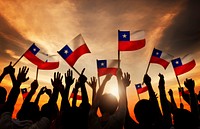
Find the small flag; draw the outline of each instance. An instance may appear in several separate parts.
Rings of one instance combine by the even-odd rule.
[[[114,59],[116,60],[97,60],[97,64],[98,74],[99,77],[104,75],[109,74],[116,75],[116,74],[118,67],[118,60]]]
[[[40,52],[40,50],[35,44],[31,44],[33,45],[24,53],[24,57],[25,57],[31,62],[36,65],[37,65],[38,69],[49,70],[58,68],[59,64],[59,62],[48,62],[47,59],[47,55],[45,59],[44,58],[44,54],[43,56]]]
[[[152,53],[151,60],[150,58],[150,63],[154,63],[159,64],[165,68],[163,69],[166,69],[170,62],[173,58],[173,56],[162,51],[154,48],[154,49]]]
[[[174,71],[177,76],[185,73],[191,70],[195,67],[196,64],[194,59],[191,59],[191,55],[187,55],[182,58],[183,59],[179,58],[174,59],[170,62],[172,62],[172,65],[174,69]]]
[[[21,91],[23,99],[25,99],[28,94],[27,88],[22,88]]]
[[[82,100],[82,96],[77,94],[77,100]],[[74,97],[74,93],[73,90],[70,96],[70,98],[73,98]]]
[[[120,31],[119,29],[118,34],[118,50],[121,51],[132,51],[140,49],[144,47],[146,42],[145,39],[145,34],[143,30],[141,30],[137,31],[132,34],[130,34],[130,31]]]
[[[58,52],[63,59],[64,59],[72,68],[76,62],[79,58],[80,57],[85,54],[87,53],[91,53],[84,40],[81,34],[80,34],[74,38],[71,42],[66,45],[59,51]]]
[[[179,95],[180,96],[182,96],[182,90],[185,94],[189,94],[191,93],[187,90],[183,90],[185,89],[182,87],[178,87]]]
[[[136,89],[138,94],[145,92],[149,89],[148,88],[147,86],[142,86],[142,84],[140,82],[139,84],[135,84]]]

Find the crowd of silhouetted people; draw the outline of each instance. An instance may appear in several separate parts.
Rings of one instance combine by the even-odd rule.
[[[130,74],[126,72],[123,73],[120,67],[117,71],[116,76],[110,75],[111,74],[106,75],[102,83],[98,89],[97,86],[97,81],[96,77],[92,77],[89,82],[84,73],[84,68],[78,79],[73,78],[73,71],[69,69],[63,76],[60,72],[55,72],[51,80],[50,80],[53,87],[52,90],[46,87],[42,87],[38,93],[34,102],[31,102],[32,98],[39,86],[38,81],[34,80],[30,85],[31,90],[29,91],[22,104],[20,110],[16,113],[16,118],[12,118],[16,102],[20,93],[20,86],[30,78],[27,75],[29,68],[25,66],[19,68],[18,72],[15,76],[15,67],[14,69],[12,63],[1,70],[3,71],[0,77],[0,83],[6,75],[9,75],[12,82],[12,87],[9,92],[2,86],[0,86],[0,129],[200,129],[200,105],[198,104],[200,101],[200,93],[195,93],[195,81],[192,79],[186,79],[184,83],[185,87],[189,92],[187,95],[182,89],[182,97],[190,106],[190,110],[185,109],[183,104],[177,105],[174,99],[172,90],[170,89],[166,94],[165,87],[165,80],[163,75],[159,73],[158,88],[160,93],[155,93],[151,84],[151,78],[148,74],[144,74],[143,81],[148,88],[149,99],[140,99],[135,105],[133,111],[137,121],[134,120],[130,115],[128,107],[132,102],[128,102],[126,92],[127,88],[131,83]],[[109,93],[103,93],[107,83],[112,77],[116,77],[118,86],[119,100],[113,95]],[[40,107],[38,104],[41,96],[45,93],[49,96],[49,100]],[[86,86],[86,82],[92,89],[92,101],[90,105]],[[80,90],[82,99],[79,106],[77,106],[77,95]],[[73,88],[73,99],[71,105],[69,99],[70,93],[70,88]],[[62,97],[60,106],[57,103],[59,93]],[[166,95],[169,95],[170,99],[169,101]],[[98,110],[100,111],[100,115],[98,114]],[[62,84],[64,80],[65,84]]]

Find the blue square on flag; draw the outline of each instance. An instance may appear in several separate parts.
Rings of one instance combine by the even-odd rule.
[[[118,40],[121,41],[130,41],[130,31],[118,31]]]
[[[160,58],[162,53],[163,52],[157,49],[154,49],[152,55],[153,56]]]
[[[100,68],[107,68],[107,61],[105,60],[97,60],[97,67]]]
[[[39,51],[40,49],[34,44],[29,48],[29,52],[30,50],[35,56]]]
[[[179,58],[172,60],[172,64],[174,68],[178,67],[182,65],[181,59]]]
[[[58,53],[65,59],[72,53],[72,51],[69,47],[68,45],[67,45],[63,47]]]
[[[143,85],[139,84],[134,85],[136,86],[136,89],[139,89],[143,87],[141,86]]]

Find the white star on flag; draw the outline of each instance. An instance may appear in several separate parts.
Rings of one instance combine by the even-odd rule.
[[[127,35],[125,34],[121,35],[124,37],[122,38],[126,38]]]

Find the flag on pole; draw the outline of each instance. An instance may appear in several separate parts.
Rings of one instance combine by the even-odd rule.
[[[149,89],[148,88],[147,86],[142,86],[142,84],[140,82],[139,84],[135,84],[136,89],[138,94],[145,92]]]
[[[23,99],[25,99],[29,92],[28,93],[27,88],[22,88],[21,91]]]
[[[119,29],[118,34],[118,50],[121,51],[132,51],[140,49],[144,47],[146,42],[145,39],[145,34],[143,30],[136,31],[131,34],[130,35],[130,31],[120,31]]]
[[[79,58],[80,57],[85,54],[87,53],[91,53],[84,40],[81,34],[80,34],[77,36],[66,45],[59,51],[58,52],[63,59],[72,67],[73,67],[76,62]]]
[[[178,58],[174,59],[170,62],[172,62],[173,69],[174,67],[174,71],[176,75],[177,76],[183,74],[191,70],[195,67],[196,64],[194,59],[191,58],[191,55],[187,55],[182,58]]]
[[[114,59],[116,60],[112,59],[114,60],[97,60],[97,64],[98,74],[99,77],[104,75],[109,74],[116,75],[116,74],[118,67],[118,60]]]
[[[166,69],[170,62],[173,58],[173,56],[169,54],[155,48],[154,49],[152,53],[151,60],[150,58],[150,63],[154,63],[159,64],[165,68],[163,69]]]
[[[24,53],[24,57],[25,57],[31,62],[36,65],[38,65],[36,66],[40,69],[47,70],[55,69],[58,68],[59,64],[59,62],[48,62],[47,60],[47,56],[46,59],[43,58],[41,53],[40,52],[40,48],[38,47],[34,44],[32,44],[30,48]]]

